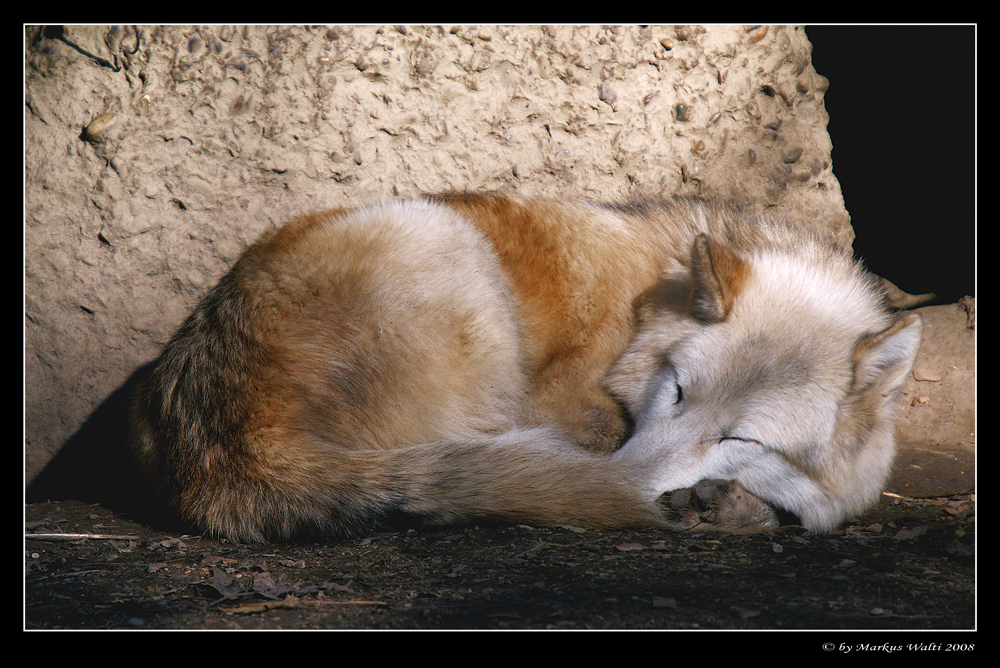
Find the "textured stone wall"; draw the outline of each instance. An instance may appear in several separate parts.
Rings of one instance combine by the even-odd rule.
[[[119,439],[123,414],[114,394],[141,364],[152,359],[191,308],[258,234],[299,212],[444,189],[511,189],[530,194],[615,200],[644,194],[675,193],[752,197],[845,242],[853,238],[833,166],[823,96],[827,83],[811,66],[811,47],[802,28],[790,26],[514,26],[340,26],[336,27],[30,26],[25,28],[25,472],[30,481],[71,438],[91,443]]]

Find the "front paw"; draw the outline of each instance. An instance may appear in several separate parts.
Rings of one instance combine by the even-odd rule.
[[[682,530],[701,528],[743,532],[769,529],[779,526],[778,511],[746,490],[739,482],[732,480],[709,479],[700,481],[694,487],[680,489],[664,493],[658,500],[670,523]]]

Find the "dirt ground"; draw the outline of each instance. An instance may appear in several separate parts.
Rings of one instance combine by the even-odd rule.
[[[974,497],[963,495],[936,499],[887,498],[881,506],[830,536],[811,535],[797,525],[744,536],[709,531],[680,533],[586,531],[572,527],[470,527],[429,531],[411,530],[325,544],[243,545],[149,527],[97,505],[70,501],[29,504],[26,508],[26,629],[468,629],[501,630],[669,629],[820,630],[970,630],[976,627]],[[949,643],[974,643],[974,636],[948,634]]]

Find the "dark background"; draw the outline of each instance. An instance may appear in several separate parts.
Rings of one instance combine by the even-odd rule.
[[[833,170],[840,183],[856,237],[854,248],[870,269],[911,294],[938,293],[937,303],[950,303],[966,295],[975,295],[976,261],[976,27],[972,25],[888,26],[806,26],[806,33],[813,45],[812,63],[819,74],[831,81],[824,101],[830,116],[829,132],[833,145]]]

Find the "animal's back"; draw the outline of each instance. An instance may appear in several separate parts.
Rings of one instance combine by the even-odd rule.
[[[524,386],[517,321],[506,282],[486,239],[463,219],[444,208],[417,201],[306,216],[266,235],[249,249],[178,331],[140,388],[132,419],[137,451],[170,503],[204,526],[253,538],[265,532],[249,524],[277,525],[279,536],[316,520],[314,511],[353,486],[368,495],[363,460],[353,460],[349,454],[505,431],[515,426],[523,405]],[[344,490],[330,490],[331,471],[342,475]],[[324,511],[330,518],[319,525],[341,521],[334,511]]]

